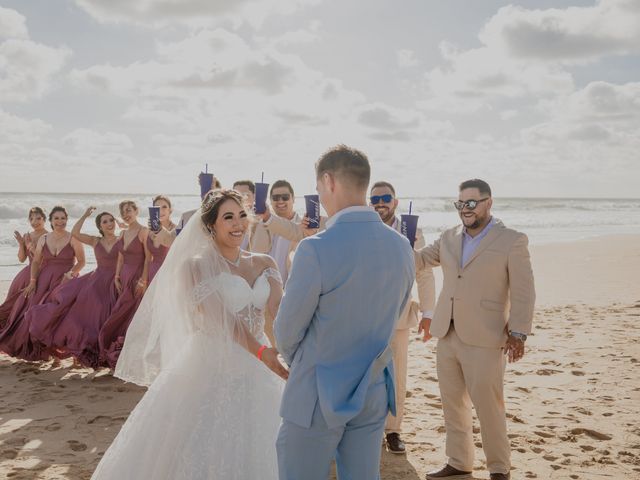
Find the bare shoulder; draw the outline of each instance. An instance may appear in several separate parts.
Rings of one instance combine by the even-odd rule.
[[[263,270],[266,268],[277,268],[275,261],[272,257],[266,254],[254,253],[250,252],[246,252],[248,257],[255,265],[256,269]]]

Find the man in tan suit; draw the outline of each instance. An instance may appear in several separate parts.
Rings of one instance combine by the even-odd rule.
[[[445,231],[435,243],[416,252],[416,271],[429,267],[441,266],[443,271],[443,288],[438,300],[433,320],[424,319],[419,326],[426,340],[431,335],[437,337],[437,370],[445,420],[447,464],[439,470],[428,473],[426,479],[470,478],[473,467],[474,449],[472,430],[472,403],[479,418],[483,445],[491,480],[506,480],[510,478],[510,446],[507,434],[503,390],[505,362],[505,353],[510,362],[519,360],[524,354],[524,343],[531,330],[535,298],[534,282],[526,235],[506,227],[491,215],[491,189],[485,181],[475,179],[464,182],[459,186],[459,200],[454,203],[462,220],[462,225]]]
[[[273,215],[268,207],[264,214],[258,216],[259,221],[253,226],[249,243],[249,249],[253,252],[267,254],[273,257],[277,264],[284,283],[286,283],[289,268],[291,264],[291,257],[300,239],[292,240],[293,235],[289,233],[282,237],[281,232],[297,231],[302,219],[294,210],[294,193],[292,185],[287,180],[278,180],[272,184],[270,191],[270,207],[276,215]]]
[[[423,268],[416,276],[417,288],[419,303],[412,299],[405,308],[398,321],[391,344],[395,374],[396,390],[396,416],[389,414],[385,426],[385,437],[388,450],[392,453],[399,454],[405,453],[406,448],[400,436],[402,432],[401,427],[403,421],[406,392],[408,350],[410,330],[418,325],[418,318],[421,312],[422,318],[431,319],[435,301],[435,281],[431,268]],[[400,220],[395,214],[398,204],[394,187],[388,182],[380,181],[373,185],[370,192],[370,205],[377,211],[384,223],[399,232],[401,225]],[[418,228],[415,243],[415,249],[424,248],[425,242],[422,231]]]

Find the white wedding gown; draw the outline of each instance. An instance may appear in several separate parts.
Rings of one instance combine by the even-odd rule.
[[[192,332],[170,367],[160,373],[129,417],[92,476],[96,480],[169,480],[250,479],[277,480],[277,464],[275,443],[280,422],[279,408],[284,382],[253,356],[237,344],[229,347],[224,369],[219,368],[219,341],[203,327]],[[265,345],[269,343],[264,333],[264,309],[270,293],[269,277],[279,278],[278,272],[270,268],[261,273],[252,287],[241,277],[224,271],[217,279],[227,309],[244,320],[257,340]]]

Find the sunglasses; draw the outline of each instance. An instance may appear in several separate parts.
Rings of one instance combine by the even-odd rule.
[[[279,201],[285,201],[285,202],[290,200],[291,196],[290,194],[275,194],[271,196],[272,201],[278,202]]]
[[[488,197],[483,199],[477,200],[457,201],[453,203],[455,207],[458,211],[462,211],[465,207],[469,210],[474,210],[477,206],[480,203],[485,201],[489,199],[491,197]]]
[[[389,194],[384,194],[386,195],[375,195],[370,197],[370,202],[372,205],[376,205],[380,203],[391,203],[393,199],[393,195]]]

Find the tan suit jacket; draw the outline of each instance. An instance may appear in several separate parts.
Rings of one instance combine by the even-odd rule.
[[[443,338],[449,330],[451,319],[454,320],[456,333],[465,344],[486,347],[500,347],[504,345],[508,331],[530,334],[535,300],[534,280],[528,248],[527,235],[505,227],[501,221],[496,220],[496,224],[491,228],[465,266],[461,267],[463,227],[459,226],[445,231],[436,242],[416,252],[416,271],[429,267],[441,266],[443,270],[443,288],[439,297],[430,330],[433,336]]]
[[[418,297],[418,302],[413,298],[408,302],[397,323],[396,329],[407,329],[416,327],[422,312],[433,311],[435,302],[435,280],[432,269],[429,267],[416,272],[416,281]],[[422,232],[419,228],[417,231],[417,238],[414,247],[416,250],[425,247],[425,240]],[[400,234],[401,230],[400,219],[396,218],[394,227]]]
[[[252,226],[249,244],[249,250],[255,253],[260,253],[269,254],[272,248],[273,236],[277,235],[290,241],[289,250],[287,256],[287,269],[290,269],[293,256],[298,244],[304,237],[304,229],[301,223],[302,218],[296,213],[291,221],[273,214],[271,215],[268,223],[260,222]],[[326,217],[321,217],[320,226],[321,231],[325,228],[326,221]]]

